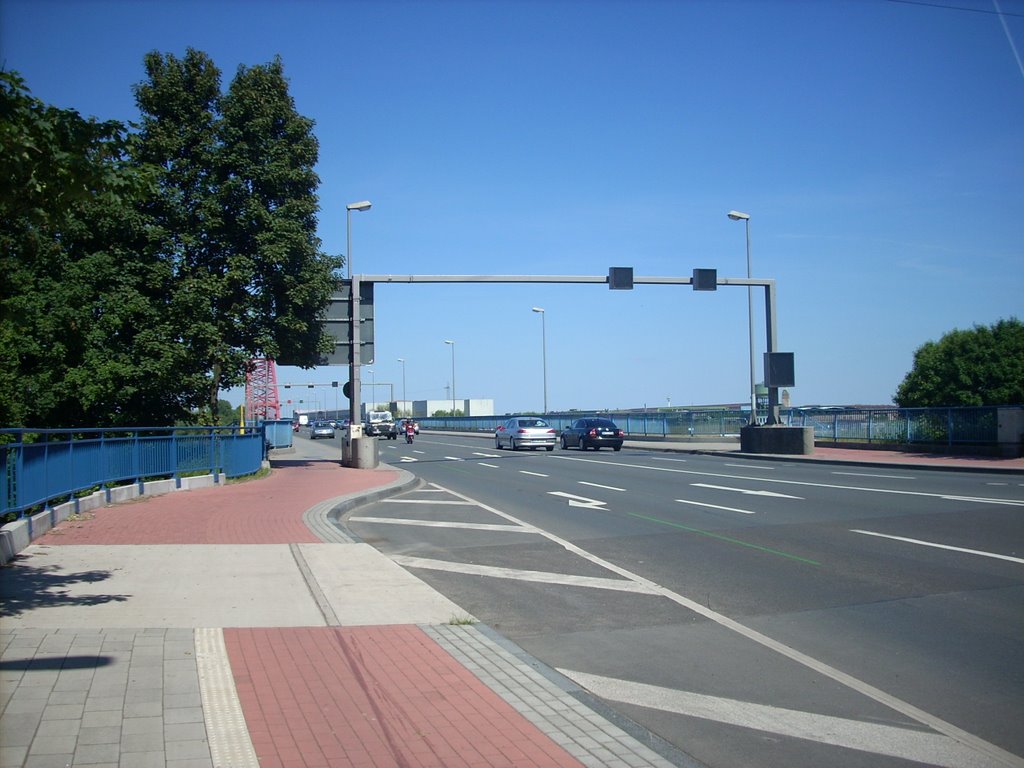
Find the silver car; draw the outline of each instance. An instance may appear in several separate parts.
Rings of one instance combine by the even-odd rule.
[[[314,424],[311,430],[310,439],[333,439],[335,436],[335,429],[328,421],[319,421]]]
[[[557,433],[544,419],[536,417],[517,416],[509,419],[497,428],[495,435],[495,444],[497,449],[502,449],[507,445],[514,451],[523,448],[535,449],[541,446],[548,451],[553,451],[557,438]]]

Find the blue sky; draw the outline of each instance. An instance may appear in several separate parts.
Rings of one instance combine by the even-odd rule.
[[[952,330],[1024,315],[1024,0],[936,0],[935,4],[872,0],[715,0],[345,2],[0,0],[0,65],[21,72],[38,99],[103,119],[137,119],[132,86],[143,79],[142,56],[151,49],[182,56],[188,46],[207,52],[222,70],[225,87],[238,67],[282,58],[298,111],[314,120],[320,147],[320,236],[328,253],[345,253],[345,203],[370,199],[373,209],[352,216],[353,261],[358,274],[605,275],[610,266],[632,266],[637,276],[689,276],[694,268],[715,268],[722,277],[746,276],[744,225],[726,218],[731,208],[750,213],[753,275],[777,280],[779,349],[796,355],[792,404],[888,404],[920,345]],[[543,407],[541,306],[545,313],[548,404],[554,410],[747,402],[749,375],[747,290],[733,286],[698,294],[687,287],[641,286],[630,292],[585,285],[457,285],[377,286],[376,360],[363,382],[391,383],[410,399],[449,398],[454,340],[456,396],[493,399],[499,413]],[[329,382],[348,378],[344,368],[280,368],[278,382]],[[765,344],[762,298],[755,301],[757,380]]]

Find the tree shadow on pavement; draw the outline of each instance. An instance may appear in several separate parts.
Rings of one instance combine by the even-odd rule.
[[[129,595],[71,595],[67,588],[74,584],[101,582],[111,577],[111,571],[97,570],[63,574],[58,566],[32,567],[18,561],[17,556],[14,561],[3,568],[3,577],[0,581],[0,617],[12,617],[37,608],[49,607],[88,606],[127,601]]]

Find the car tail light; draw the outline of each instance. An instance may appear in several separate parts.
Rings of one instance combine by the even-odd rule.
[[[517,430],[518,435],[519,434],[524,434],[526,433],[526,429],[525,428],[521,428]]]
[[[616,437],[622,437],[624,436],[624,432],[620,429],[616,429],[615,434]]]
[[[595,428],[591,428],[588,433],[588,435],[592,437],[596,437],[597,435],[597,429]]]
[[[546,431],[549,434],[556,434],[556,430],[553,428],[550,429]]]

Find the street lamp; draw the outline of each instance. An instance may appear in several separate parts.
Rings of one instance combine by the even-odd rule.
[[[353,318],[351,338],[352,349],[349,366],[349,440],[361,437],[361,398],[359,369],[361,363],[359,359],[360,333],[359,321],[360,315],[360,291],[357,280],[353,280],[351,237],[351,214],[353,210],[360,211],[370,210],[371,204],[369,200],[347,204],[346,209],[346,256],[349,280],[353,282],[350,287],[350,317]],[[353,452],[350,458],[350,466],[357,467],[358,463],[355,458],[354,443]]]
[[[371,398],[369,402],[369,410],[377,410],[376,405],[375,399],[376,393],[375,386],[375,373],[373,369],[367,369],[367,373],[371,375]]]
[[[402,364],[402,384],[403,404],[407,406],[406,391],[406,371],[405,366],[406,360],[403,358],[399,358],[396,360]],[[411,412],[407,415],[412,416]]]
[[[352,211],[365,211],[370,209],[372,205],[370,201],[354,202],[346,205],[347,215],[346,230],[347,232],[346,257],[348,268],[348,276],[350,280],[352,276],[351,229],[351,215]]]
[[[543,413],[547,414],[548,410],[547,395],[546,355],[546,330],[545,309],[538,307],[532,307],[532,312],[540,314],[542,319],[542,343],[543,397]]]
[[[751,425],[756,425],[756,398],[755,375],[754,327],[753,310],[753,291],[752,286],[748,285],[749,364],[750,370]],[[744,220],[746,239],[747,274],[749,280],[752,276],[749,220],[751,215],[733,210],[727,213],[729,219],[736,221]]]
[[[454,418],[456,409],[455,406],[456,401],[455,378],[455,340],[445,340],[444,343],[451,346],[452,374],[452,415]]]

